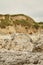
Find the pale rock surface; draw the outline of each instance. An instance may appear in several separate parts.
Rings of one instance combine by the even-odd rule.
[[[14,52],[10,51],[5,51],[1,52],[0,50],[0,64],[3,65],[43,65],[43,53],[37,52],[38,53],[29,52],[17,51],[12,51]]]
[[[30,35],[28,34],[20,33],[16,33],[8,35],[1,35],[0,33],[0,65],[43,65],[43,32],[41,33],[42,32],[39,33]]]
[[[9,35],[3,36],[1,37],[0,35],[0,48],[2,48],[2,49],[7,49],[7,50],[10,50],[12,49],[17,51],[32,51],[33,50],[34,44],[32,43],[32,40],[31,37],[29,36],[29,34],[23,34],[23,33],[11,34],[10,36]],[[3,39],[2,38],[3,37]],[[9,37],[8,36],[9,36]],[[2,47],[1,47],[2,46]]]

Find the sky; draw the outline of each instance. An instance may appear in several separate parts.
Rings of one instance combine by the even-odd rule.
[[[23,14],[27,15],[31,17],[36,21],[39,22],[39,21],[43,21],[43,0],[0,0],[0,14]]]

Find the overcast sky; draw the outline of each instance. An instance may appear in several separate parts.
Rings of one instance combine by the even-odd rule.
[[[0,0],[0,14],[18,14],[16,13],[21,14],[25,14],[31,17],[37,21],[43,21],[43,0]]]

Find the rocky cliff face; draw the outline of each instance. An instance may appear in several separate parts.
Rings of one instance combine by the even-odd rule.
[[[40,27],[39,25],[40,23],[39,24],[37,23],[31,18],[25,15],[21,14],[17,15],[0,15],[0,65],[43,65],[43,28]],[[42,26],[43,27],[43,24]]]
[[[40,32],[40,33],[29,35],[31,34],[17,33],[4,35],[0,34],[0,64],[3,65],[43,65],[43,32]]]

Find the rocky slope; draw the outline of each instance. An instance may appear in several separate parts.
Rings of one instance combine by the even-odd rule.
[[[16,33],[12,34],[2,35],[0,33],[0,49],[6,50],[4,49],[9,50],[22,51],[35,51],[35,47],[37,52],[38,50],[37,48],[39,47],[40,48],[38,49],[42,51],[43,49],[43,34],[42,33],[40,34],[41,33],[37,34],[39,33],[35,34],[31,34],[33,35],[21,33]]]
[[[10,51],[4,52],[5,51],[1,52],[0,53],[0,65],[43,65],[43,53],[38,52],[38,53],[25,52],[16,51],[12,52],[11,51],[9,52]]]
[[[42,32],[33,34],[30,35],[30,34],[19,33],[9,34],[4,35],[0,34],[0,64],[3,65],[43,65],[43,30]]]
[[[36,23],[32,18],[22,14],[14,15],[10,15],[6,14],[8,15],[0,15],[0,65],[43,65],[43,24],[39,23]]]

